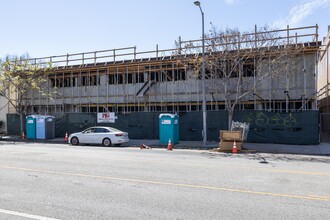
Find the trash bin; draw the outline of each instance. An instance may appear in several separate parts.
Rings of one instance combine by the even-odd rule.
[[[52,116],[38,116],[36,119],[36,139],[51,139],[55,137],[55,130],[54,117]]]
[[[26,135],[27,139],[36,139],[36,116],[34,115],[29,115],[31,116],[26,116]]]
[[[175,114],[174,114],[163,113],[159,115],[159,129],[160,135],[159,133],[160,139],[160,143],[163,144],[168,144],[168,142],[170,139],[172,144],[175,144],[179,143],[179,116]]]

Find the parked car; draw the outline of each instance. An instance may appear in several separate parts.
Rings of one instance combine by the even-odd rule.
[[[110,127],[94,126],[96,127],[91,127],[84,130],[85,131],[70,134],[68,138],[68,143],[71,143],[72,145],[87,144],[101,144],[104,146],[108,147],[112,145],[116,146],[120,146],[122,143],[126,143],[129,142],[128,133],[122,131],[115,128]]]

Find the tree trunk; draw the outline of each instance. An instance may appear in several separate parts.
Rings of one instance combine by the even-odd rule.
[[[232,126],[233,112],[234,111],[228,110],[228,130],[230,131]]]
[[[25,130],[24,121],[24,114],[21,112],[19,113],[20,117],[20,126],[21,130],[20,128],[21,132],[22,137],[23,135],[23,131],[26,136]]]

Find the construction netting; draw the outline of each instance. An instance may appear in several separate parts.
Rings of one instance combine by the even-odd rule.
[[[234,120],[237,121],[249,123],[248,142],[273,143],[288,144],[319,144],[319,115],[318,111],[308,111],[288,113],[281,113],[260,111],[246,110],[244,111],[236,111],[234,115]]]
[[[309,111],[289,113],[283,113],[247,110],[235,111],[233,118],[234,121],[249,123],[249,129],[247,142],[271,143],[292,144],[315,144],[319,143],[319,115],[318,111]],[[114,127],[124,131],[128,132],[131,139],[159,139],[159,112],[134,112],[123,114],[116,114],[116,118],[115,123],[97,123],[97,113],[69,113],[60,118],[55,118],[55,137],[64,137],[66,132],[71,133],[83,130],[91,126],[99,125]],[[184,141],[202,141],[202,133],[203,121],[202,112],[185,112],[179,114],[179,140]],[[207,137],[209,141],[219,141],[220,130],[228,130],[228,116],[226,111],[211,111],[207,113]],[[20,135],[20,124],[18,114],[7,114],[7,130],[9,135]]]

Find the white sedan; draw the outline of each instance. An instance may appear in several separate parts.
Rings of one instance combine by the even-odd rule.
[[[68,143],[71,143],[72,145],[85,144],[101,144],[104,146],[108,147],[112,145],[119,146],[123,143],[125,143],[129,142],[128,133],[119,130],[111,127],[107,127],[95,126],[96,127],[91,127],[84,130],[85,131],[70,134],[68,138]]]

